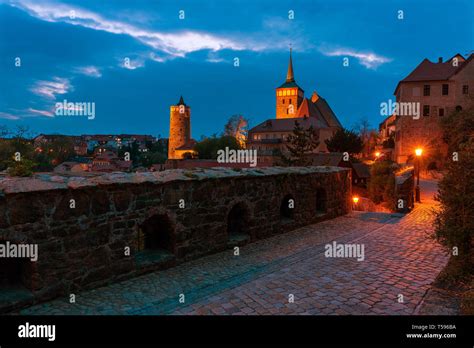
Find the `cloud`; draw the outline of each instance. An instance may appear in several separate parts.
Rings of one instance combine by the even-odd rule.
[[[99,78],[103,75],[102,74],[98,67],[92,66],[85,66],[83,67],[79,67],[75,69],[75,71],[81,74],[92,77]]]
[[[72,85],[70,83],[69,79],[57,77],[54,77],[52,81],[47,81],[41,80],[36,82],[34,86],[31,89],[32,92],[36,94],[52,100],[56,99],[56,95],[61,94],[65,94],[69,92],[69,91],[73,89]]]
[[[146,66],[143,58],[142,57],[134,58],[124,57],[126,58],[119,58],[119,61],[118,66],[126,69],[133,70]]]
[[[31,116],[31,114],[43,116],[50,117],[54,117],[54,116],[53,112],[45,110],[41,110],[30,108],[29,109],[28,107],[27,112],[29,112]]]
[[[375,69],[381,65],[392,61],[392,59],[373,53],[369,52],[363,52],[352,49],[343,48],[331,49],[324,48],[320,48],[321,53],[327,56],[336,56],[353,57],[357,59],[359,63],[369,69]]]
[[[0,119],[14,120],[18,120],[20,117],[17,116],[9,113],[1,112],[0,113]]]
[[[28,0],[18,0],[11,3],[10,5],[18,8],[39,19],[50,22],[63,22],[95,30],[103,31],[114,34],[127,35],[154,49],[165,52],[170,55],[178,57],[183,57],[188,53],[206,49],[216,51],[225,49],[238,50],[262,50],[262,44],[246,44],[234,39],[202,32],[189,30],[177,32],[161,32],[142,28],[120,21],[107,19],[97,13],[76,7],[59,3],[47,2],[39,2]]]

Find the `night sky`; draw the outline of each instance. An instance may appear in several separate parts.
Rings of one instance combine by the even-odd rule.
[[[326,99],[344,126],[349,128],[365,116],[375,128],[383,118],[380,114],[380,103],[392,98],[397,82],[403,78],[425,58],[435,61],[440,57],[447,59],[457,53],[468,54],[473,48],[473,28],[474,2],[470,0],[424,1],[227,1],[91,1],[16,1],[0,0],[0,124],[13,128],[17,125],[27,125],[35,133],[93,134],[134,133],[168,136],[169,106],[178,102],[181,94],[192,111],[192,134],[194,138],[221,132],[226,121],[232,114],[241,114],[248,118],[252,127],[275,115],[275,89],[285,81],[290,43],[293,47],[294,77],[308,98],[314,89]],[[65,100],[73,102],[95,102],[96,118],[54,116],[54,104]],[[21,57],[21,67],[15,67],[15,57]],[[343,57],[349,57],[349,67],[343,67]],[[287,19],[289,10],[294,10],[294,20]],[[240,61],[240,67],[233,67],[236,56]],[[184,10],[185,19],[179,19],[179,10]],[[398,10],[403,10],[404,19],[398,19]],[[131,60],[128,67],[123,64],[126,57]]]

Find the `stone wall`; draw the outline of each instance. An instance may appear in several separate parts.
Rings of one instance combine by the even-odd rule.
[[[251,169],[205,169],[189,171],[181,170],[130,174],[118,173],[72,177],[42,174],[31,178],[0,179],[0,242],[38,244],[39,258],[35,261],[22,264],[22,285],[30,291],[29,301],[39,301],[124,279],[149,271],[172,266],[181,262],[288,231],[299,227],[345,214],[350,211],[351,180],[349,169],[333,167],[280,168],[279,167]],[[282,202],[294,199],[294,208],[289,210],[282,207]]]

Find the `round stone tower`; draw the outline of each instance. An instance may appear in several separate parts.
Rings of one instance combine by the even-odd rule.
[[[168,155],[168,159],[182,159],[182,156],[186,151],[191,141],[190,114],[190,107],[185,104],[182,95],[177,105],[172,105],[170,108],[170,129],[169,134]]]

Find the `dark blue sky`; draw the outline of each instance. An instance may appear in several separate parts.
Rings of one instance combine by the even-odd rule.
[[[168,137],[169,105],[177,102],[181,93],[192,111],[192,133],[194,138],[221,132],[226,121],[232,114],[241,114],[250,119],[251,127],[275,115],[275,88],[285,81],[289,43],[293,45],[295,78],[309,97],[314,89],[327,100],[343,124],[349,128],[365,116],[375,128],[382,119],[379,104],[392,98],[397,82],[408,74],[425,57],[433,61],[439,57],[448,58],[457,53],[466,54],[473,49],[473,32],[474,2],[470,0],[422,1],[409,0],[383,1],[260,1],[256,0],[240,1],[219,0],[211,1],[100,1],[84,0],[80,1],[0,0],[0,125],[27,125],[36,133],[143,133]],[[53,116],[55,102],[65,100],[72,102],[95,102],[96,118]],[[21,57],[21,67],[15,67],[15,57]],[[349,57],[349,67],[343,67],[343,57]],[[130,58],[130,67],[126,68],[123,64],[125,57]],[[289,10],[294,10],[294,20],[287,19]],[[240,67],[234,67],[234,57],[239,57]],[[179,19],[179,10],[185,10],[185,19]],[[404,20],[397,19],[399,9],[403,11]]]

